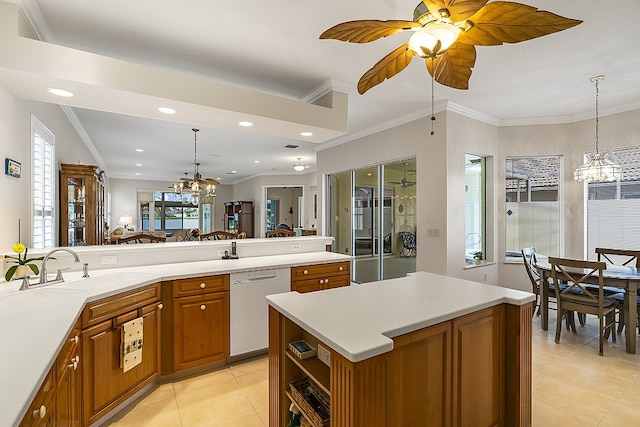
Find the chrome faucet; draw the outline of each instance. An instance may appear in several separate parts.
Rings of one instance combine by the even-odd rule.
[[[40,277],[39,284],[43,284],[47,283],[47,272],[46,265],[47,261],[52,254],[56,252],[63,251],[67,252],[73,255],[74,259],[76,263],[81,262],[76,252],[68,248],[56,248],[48,253],[43,259],[42,263],[42,267],[40,273]],[[55,281],[64,281],[60,270],[58,270],[58,274]]]

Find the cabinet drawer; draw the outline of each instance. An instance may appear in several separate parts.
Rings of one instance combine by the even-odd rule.
[[[291,287],[291,291],[297,291],[300,293],[310,292],[314,291],[346,286],[350,286],[350,275],[346,274],[336,276],[324,277],[313,279],[293,281]]]
[[[53,425],[53,423],[55,388],[53,370],[51,370],[47,375],[41,387],[37,393],[25,416],[20,424],[20,427],[35,426],[46,426]]]
[[[215,276],[209,276],[185,279],[173,280],[173,297],[193,296],[208,293],[224,291],[229,289],[229,275],[219,275]]]
[[[160,300],[160,283],[145,287],[93,302],[87,305],[83,311],[82,318],[82,328],[89,326],[125,313]]]
[[[293,281],[324,277],[329,277],[337,275],[346,274],[350,274],[350,261],[310,265],[306,266],[292,267],[291,272],[291,278]]]

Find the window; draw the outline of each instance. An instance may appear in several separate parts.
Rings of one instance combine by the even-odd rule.
[[[640,238],[640,147],[635,146],[611,150],[611,157],[622,167],[622,177],[619,181],[599,183],[588,183],[587,188],[587,217],[586,221],[587,235],[587,258],[596,259],[595,248],[600,247],[623,249],[638,249]]]
[[[186,201],[191,199],[190,194],[184,192],[181,196],[171,192],[154,192],[154,230],[168,230],[199,229],[199,206],[193,205]],[[149,219],[145,223],[143,218],[143,229],[148,229]],[[150,218],[147,213],[146,218]],[[144,228],[146,224],[147,228]]]
[[[32,141],[32,198],[33,202],[32,221],[33,226],[31,247],[36,248],[54,248],[54,216],[55,208],[54,204],[55,178],[55,155],[54,146],[55,136],[36,117],[31,115]]]
[[[561,211],[560,182],[559,178],[561,161],[560,156],[539,156],[535,157],[506,158],[506,196],[505,219],[506,229],[505,260],[521,262],[521,249],[525,247],[536,247],[537,252],[550,256],[559,256],[561,252],[560,243]]]
[[[485,235],[486,223],[485,181],[486,169],[486,162],[484,157],[466,153],[465,156],[465,263],[473,263],[475,259],[483,260],[486,259],[486,239]]]

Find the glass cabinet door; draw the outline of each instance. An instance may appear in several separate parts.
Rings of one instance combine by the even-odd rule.
[[[68,205],[68,231],[67,235],[68,241],[68,246],[84,246],[86,242],[86,178],[71,177],[67,179]]]

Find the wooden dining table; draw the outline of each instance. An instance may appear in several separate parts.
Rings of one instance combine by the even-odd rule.
[[[607,268],[603,272],[603,278],[604,286],[611,286],[625,290],[623,307],[625,322],[625,330],[626,352],[632,354],[636,354],[636,341],[637,303],[637,291],[640,280],[640,268],[607,264]],[[548,330],[548,310],[549,286],[540,286],[541,291],[540,302],[541,324],[542,330]],[[534,265],[542,279],[542,283],[548,280],[551,284],[551,265],[548,261],[539,260]]]

